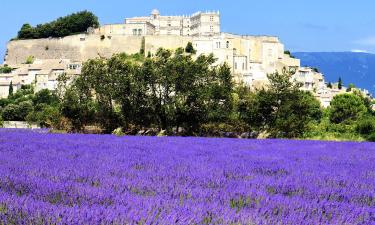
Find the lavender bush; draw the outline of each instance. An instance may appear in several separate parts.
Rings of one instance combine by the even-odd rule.
[[[189,138],[125,137],[86,135],[62,135],[22,131],[0,130],[0,224],[195,224],[375,224],[375,144],[367,143],[274,140],[252,140]]]

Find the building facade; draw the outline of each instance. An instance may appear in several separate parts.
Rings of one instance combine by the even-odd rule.
[[[142,35],[164,35],[187,36],[212,36],[220,33],[220,13],[208,11],[206,12],[198,12],[188,16],[166,16],[160,15],[160,12],[156,9],[154,9],[149,16],[126,18],[124,24],[113,24],[105,25],[93,31],[93,33],[103,35],[135,35],[133,36]]]

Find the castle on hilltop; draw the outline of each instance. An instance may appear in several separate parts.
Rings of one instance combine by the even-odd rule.
[[[96,34],[100,34],[105,35],[109,34],[118,35],[132,35],[136,36],[149,35],[167,35],[190,36],[211,36],[220,34],[220,16],[219,12],[199,12],[195,13],[190,16],[161,16],[159,10],[154,9],[149,16],[126,18],[124,24],[113,24],[105,25],[93,31]]]
[[[127,18],[124,23],[103,25],[95,29],[91,28],[85,33],[59,38],[53,38],[26,40],[15,40],[8,43],[4,63],[15,69],[9,74],[0,74],[0,97],[7,97],[11,81],[15,91],[25,84],[35,84],[35,90],[47,89],[54,90],[57,86],[57,77],[61,74],[66,74],[73,79],[81,73],[82,63],[89,59],[100,57],[108,58],[115,54],[124,52],[128,54],[139,53],[141,48],[145,54],[154,55],[159,48],[174,49],[185,47],[190,41],[196,51],[196,56],[212,54],[217,58],[217,64],[227,63],[232,69],[233,80],[238,83],[242,83],[254,88],[262,87],[268,83],[267,75],[284,69],[296,71],[292,78],[302,83],[304,89],[312,92],[321,101],[323,106],[328,106],[333,96],[342,92],[327,88],[322,74],[310,68],[300,67],[300,60],[293,57],[285,49],[278,37],[270,36],[260,36],[238,35],[221,32],[220,27],[220,12],[198,12],[188,16],[161,16],[158,10],[153,10],[150,16]],[[33,62],[26,63],[31,56]]]

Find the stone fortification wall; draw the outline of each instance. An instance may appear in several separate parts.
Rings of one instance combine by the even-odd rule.
[[[9,42],[7,46],[7,54],[5,58],[6,63],[11,65],[24,63],[29,56],[33,56],[37,59],[69,59],[82,62],[92,58],[101,57],[110,57],[114,54],[124,52],[130,54],[136,53],[140,51],[142,44],[143,37],[139,36],[131,36],[115,35],[103,37],[100,35],[85,35],[75,35],[62,38],[39,39],[31,40],[18,40]],[[145,36],[145,51],[148,52],[155,53],[159,47],[170,49],[174,49],[180,47],[184,47],[191,39],[190,37],[170,36]]]
[[[38,59],[70,59],[73,61],[86,61],[87,59],[99,57],[109,57],[114,54],[124,52],[131,53],[135,53],[139,51],[141,47],[142,41],[142,37],[126,36],[114,36],[102,38],[100,35],[75,35],[61,38],[25,40],[12,41],[8,43],[7,48],[6,63],[10,65],[24,63],[29,56],[33,56]]]
[[[191,42],[193,41],[192,37],[176,36],[166,35],[164,36],[146,36],[145,39],[145,53],[149,52],[154,53],[160,48],[170,49],[173,50],[183,46],[183,48],[188,44],[186,43]]]

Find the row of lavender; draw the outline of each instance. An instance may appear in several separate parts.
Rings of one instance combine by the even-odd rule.
[[[375,224],[375,145],[370,143],[343,143],[308,141],[269,140],[245,140],[190,138],[126,137],[83,135],[61,135],[19,131],[0,130],[0,224],[216,224]]]

